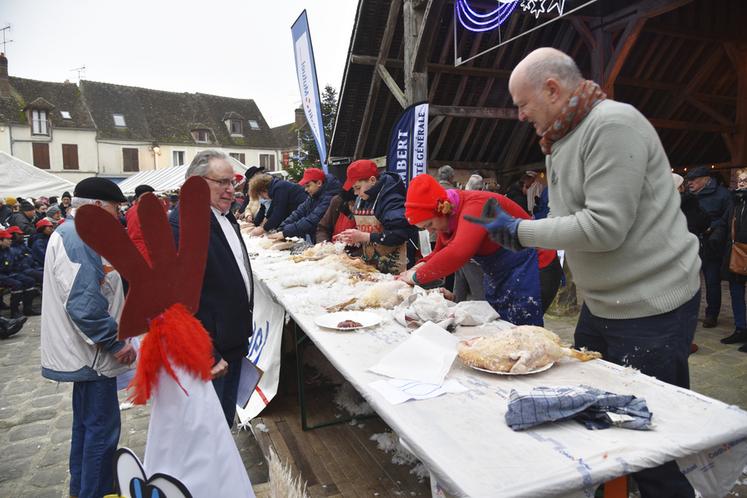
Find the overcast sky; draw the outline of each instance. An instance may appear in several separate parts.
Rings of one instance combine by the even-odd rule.
[[[293,122],[295,109],[300,103],[292,46],[290,27],[303,9],[307,9],[320,87],[329,84],[339,91],[358,0],[125,0],[0,0],[0,24],[12,24],[6,51],[11,76],[50,81],[77,80],[77,74],[72,68],[87,66],[83,79],[172,91],[206,93],[233,97],[254,99],[271,127]]]

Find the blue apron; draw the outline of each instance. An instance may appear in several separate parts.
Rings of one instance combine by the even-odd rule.
[[[514,252],[501,248],[494,253],[486,256],[473,256],[474,260],[479,264],[484,273],[484,286],[486,299],[499,314],[502,319],[517,325],[532,325],[543,326],[543,316],[541,298],[538,259],[536,251],[530,248],[518,252]]]

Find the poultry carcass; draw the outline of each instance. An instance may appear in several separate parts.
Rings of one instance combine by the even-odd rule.
[[[340,254],[344,252],[345,244],[343,243],[333,243],[323,242],[308,248],[301,253],[293,256],[290,258],[296,263],[304,261],[316,261],[331,255]]]
[[[484,336],[462,341],[458,346],[458,356],[467,365],[496,372],[507,372],[519,374],[533,372],[559,360],[566,356],[575,358],[582,361],[601,358],[601,354],[596,352],[582,351],[563,346],[560,339],[557,335],[542,327],[526,325],[502,331],[494,336]]]
[[[413,291],[412,287],[400,280],[384,280],[376,283],[370,286],[360,295],[349,300],[327,309],[329,311],[339,311],[345,309],[356,309],[379,308],[392,309],[408,297]]]

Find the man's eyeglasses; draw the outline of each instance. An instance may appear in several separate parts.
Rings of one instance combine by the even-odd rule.
[[[205,176],[203,178],[217,184],[224,189],[231,187],[235,188],[239,183],[234,178],[224,179],[215,179]]]

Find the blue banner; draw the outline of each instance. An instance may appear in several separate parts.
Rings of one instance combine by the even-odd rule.
[[[394,172],[401,176],[406,187],[411,179],[420,174],[427,173],[428,103],[419,103],[406,108],[400,116],[393,128],[389,145],[386,162],[387,171]]]
[[[296,67],[302,107],[316,143],[324,172],[327,173],[327,156],[326,139],[324,134],[323,119],[321,108],[320,96],[310,32],[305,9],[291,27]]]

